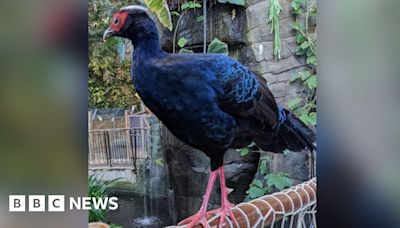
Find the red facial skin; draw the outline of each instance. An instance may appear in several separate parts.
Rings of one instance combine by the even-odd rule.
[[[115,13],[112,19],[110,26],[115,32],[119,32],[123,25],[124,25],[125,21],[128,16],[128,12],[118,12],[116,13]]]

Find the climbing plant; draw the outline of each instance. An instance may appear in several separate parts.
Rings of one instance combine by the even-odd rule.
[[[178,29],[181,21],[183,17],[188,11],[192,9],[201,8],[201,4],[198,3],[193,1],[189,1],[181,4],[180,9],[179,11],[172,11],[171,14],[178,17],[178,19],[174,30],[173,39],[173,53],[177,52],[176,51],[176,42]],[[193,52],[189,50],[184,48],[184,47],[188,41],[186,38],[182,37],[178,40],[178,45],[180,48],[180,53],[191,53]],[[198,18],[202,17],[201,16],[197,18],[197,21],[200,22],[203,20]]]
[[[288,187],[292,186],[293,183],[286,173],[281,172],[279,173],[270,173],[268,169],[268,164],[271,158],[267,155],[265,155],[260,158],[258,167],[258,171],[255,177],[249,186],[249,189],[246,191],[247,195],[245,201],[248,201],[259,197],[273,192],[280,191]]]
[[[176,44],[177,44],[179,48],[180,48],[179,53],[193,53],[193,51],[185,48],[186,44],[187,46],[188,41],[185,37],[181,37],[176,43],[177,36],[177,33],[179,26],[184,14],[188,12],[189,12],[189,10],[197,9],[202,7],[202,5],[194,1],[189,1],[181,4],[180,9],[180,11],[172,11],[171,14],[178,17],[178,20],[174,30],[173,41],[173,53],[177,52],[176,51]],[[207,52],[208,53],[228,54],[228,45],[217,38],[213,38],[215,39],[208,45]],[[204,15],[199,15],[201,16],[196,17],[196,21],[200,23],[204,21]]]
[[[317,75],[316,70],[317,64],[317,60],[316,56],[317,52],[316,45],[316,25],[311,26],[309,22],[315,19],[317,12],[316,6],[310,5],[310,0],[293,0],[291,4],[293,14],[296,18],[296,22],[292,26],[296,33],[296,41],[298,45],[295,51],[297,56],[305,56],[307,65],[307,69],[291,76],[291,82],[298,81],[302,84],[301,96],[288,102],[288,107],[306,124],[315,126],[317,122],[316,105]]]
[[[269,11],[268,19],[271,24],[271,33],[273,34],[274,38],[274,46],[273,53],[276,59],[279,60],[281,56],[281,47],[280,30],[280,26],[279,22],[280,14],[282,10],[282,8],[279,2],[279,0],[270,0]]]

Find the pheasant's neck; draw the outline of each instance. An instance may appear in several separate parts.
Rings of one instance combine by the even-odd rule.
[[[134,60],[143,60],[151,58],[155,58],[163,54],[164,53],[161,49],[159,40],[157,39],[145,39],[139,41],[134,44],[134,52],[133,54]]]

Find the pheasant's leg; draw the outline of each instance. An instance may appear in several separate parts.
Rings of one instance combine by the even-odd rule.
[[[211,171],[208,181],[208,182],[205,194],[203,197],[203,201],[201,207],[198,212],[194,215],[190,217],[185,219],[178,224],[181,225],[189,223],[186,227],[190,228],[197,224],[198,223],[200,223],[206,228],[208,227],[207,216],[207,208],[211,193],[212,193],[213,187],[217,176],[219,172],[219,170],[214,170],[216,171]]]
[[[221,207],[218,211],[217,214],[220,216],[219,227],[222,227],[223,223],[224,223],[227,216],[229,216],[234,225],[239,226],[236,220],[232,211],[232,207],[235,206],[229,202],[228,198],[228,194],[229,194],[231,189],[228,189],[225,182],[224,169],[223,165],[218,169],[219,171],[220,182],[221,194]]]

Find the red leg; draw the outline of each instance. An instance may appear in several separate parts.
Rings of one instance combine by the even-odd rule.
[[[190,228],[199,223],[200,223],[206,228],[208,227],[207,216],[207,208],[211,193],[212,193],[213,187],[217,176],[220,170],[216,170],[211,172],[209,177],[207,186],[205,194],[203,197],[203,201],[201,207],[198,212],[194,215],[181,221],[178,225],[181,225],[189,223],[186,227]]]
[[[232,207],[235,206],[229,202],[228,197],[229,194],[231,190],[227,188],[225,181],[224,171],[224,167],[222,166],[218,169],[219,171],[220,180],[221,196],[221,207],[216,214],[220,216],[219,227],[222,227],[224,223],[227,216],[229,216],[234,225],[239,226],[236,220],[232,211]]]

